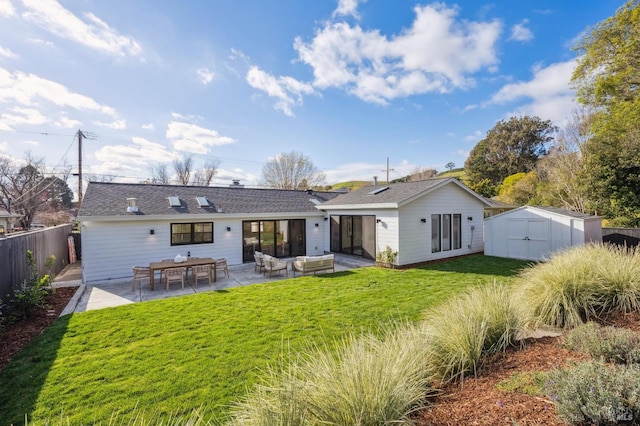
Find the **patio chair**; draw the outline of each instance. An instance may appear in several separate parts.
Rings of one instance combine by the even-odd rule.
[[[199,278],[206,277],[208,280],[209,286],[211,286],[211,265],[199,265],[191,267],[191,273],[192,279],[196,288],[197,288],[198,280]]]
[[[264,268],[265,268],[263,252],[255,251],[254,254],[255,265],[254,270],[256,270],[261,273],[262,273]]]
[[[281,260],[275,257],[265,255],[264,258],[265,276],[267,271],[269,272],[269,278],[271,278],[273,272],[278,272],[284,270],[288,277],[288,273],[287,264],[286,260]]]
[[[182,285],[183,290],[184,286],[185,267],[176,267],[174,268],[168,268],[164,270],[164,273],[166,289],[168,292],[170,282],[175,281],[179,281]]]
[[[212,266],[216,269],[216,274],[218,270],[220,270],[224,273],[227,278],[229,278],[229,274],[227,260],[226,258],[219,258],[221,259],[216,259],[214,265]]]
[[[133,291],[135,290],[136,281],[141,282],[140,286],[142,287],[141,279],[146,279],[148,283],[149,282],[150,276],[150,268],[148,267],[138,266],[133,267],[132,292]]]

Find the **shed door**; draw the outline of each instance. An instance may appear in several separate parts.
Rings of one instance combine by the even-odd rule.
[[[547,219],[517,219],[507,219],[507,256],[511,258],[530,260],[541,260],[545,254],[549,253],[550,245],[550,221]]]

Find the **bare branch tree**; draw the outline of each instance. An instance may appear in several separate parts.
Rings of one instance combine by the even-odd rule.
[[[431,178],[437,175],[437,170],[434,169],[417,167],[409,175],[407,180],[411,182],[423,180]]]
[[[27,151],[24,165],[14,163],[7,157],[0,158],[0,191],[2,195],[0,198],[0,205],[11,212],[21,215],[19,222],[24,229],[29,229],[33,220],[35,214],[39,206],[47,202],[47,198],[46,191],[48,186],[47,179],[43,174],[44,166],[44,158],[36,159]]]
[[[213,178],[217,172],[219,167],[220,161],[216,159],[217,160],[208,160],[205,164],[203,168],[194,172],[193,181],[193,186],[209,186]]]
[[[583,176],[587,173],[585,159],[584,146],[590,135],[590,126],[593,116],[593,112],[586,109],[581,109],[573,113],[572,118],[563,129],[559,132],[546,157],[542,158],[538,165],[538,173],[549,185],[548,195],[565,208],[579,212],[586,213],[589,196],[589,188],[585,187]]]
[[[168,170],[167,164],[163,163],[157,163],[149,166],[148,170],[150,171],[151,177],[148,183],[157,184],[161,184],[165,185],[170,183],[170,178]]]
[[[190,180],[193,167],[194,160],[192,155],[186,155],[180,159],[174,160],[172,164],[175,172],[177,176],[177,183],[181,185],[188,185]]]
[[[260,184],[267,187],[279,189],[304,189],[317,187],[323,185],[326,178],[325,174],[317,169],[310,158],[298,152],[293,151],[289,153],[282,153],[278,155],[263,166]]]

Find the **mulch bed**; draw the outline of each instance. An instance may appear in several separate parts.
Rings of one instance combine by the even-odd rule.
[[[422,426],[485,425],[506,425],[517,424],[521,426],[534,425],[566,425],[557,418],[552,401],[542,397],[537,397],[515,392],[507,392],[496,389],[496,384],[517,372],[548,371],[554,368],[565,366],[569,360],[584,361],[590,359],[587,355],[566,350],[561,347],[562,337],[546,337],[538,339],[528,339],[523,349],[513,348],[503,353],[493,355],[487,359],[477,378],[468,378],[462,383],[451,383],[443,387],[440,394],[432,400],[429,407],[416,414],[417,423]],[[627,328],[640,332],[640,311],[627,314],[616,314],[601,320],[601,324]]]
[[[34,338],[55,321],[66,306],[79,287],[64,287],[56,288],[52,294],[46,296],[45,301],[47,309],[35,310],[30,318],[16,322],[5,328],[0,334],[0,369],[7,365],[13,357],[16,354]]]

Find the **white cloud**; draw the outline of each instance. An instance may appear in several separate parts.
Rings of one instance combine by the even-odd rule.
[[[9,146],[7,142],[0,142],[0,152],[8,152],[9,150]]]
[[[310,84],[301,82],[289,76],[284,76],[276,77],[263,71],[256,66],[252,66],[245,77],[249,85],[264,92],[269,96],[277,99],[275,108],[281,111],[288,116],[294,116],[291,107],[302,104],[302,95],[307,94],[314,94],[314,89]]]
[[[53,47],[54,45],[55,44],[51,41],[37,38],[30,38],[26,40],[26,41],[34,45],[42,46],[47,47]]]
[[[70,107],[79,110],[86,110],[98,112],[113,118],[117,117],[116,111],[112,108],[108,106],[100,104],[91,98],[80,94],[69,91],[66,87],[58,83],[40,77],[33,74],[26,74],[19,71],[12,73],[4,69],[0,68],[0,102],[8,102],[13,101],[25,106],[30,106],[41,103],[38,100],[44,100],[52,103],[60,107]]]
[[[464,137],[464,140],[467,142],[477,142],[481,140],[483,138],[483,134],[480,130],[476,130],[473,134],[468,135]]]
[[[26,20],[58,36],[81,44],[95,50],[116,56],[141,56],[142,48],[139,43],[130,37],[121,35],[92,13],[84,13],[84,21],[78,17],[54,0],[22,0],[27,11],[22,14]]]
[[[359,18],[357,11],[358,4],[366,2],[366,0],[338,0],[338,4],[336,8],[333,13],[333,16],[352,16],[355,18]]]
[[[201,82],[206,85],[210,83],[215,77],[217,75],[205,67],[197,69],[196,71],[197,75]]]
[[[0,17],[9,17],[14,15],[15,14],[15,10],[11,2],[11,0],[0,0]]]
[[[148,124],[144,124],[140,127],[144,130],[155,130],[155,125],[152,123],[146,123]]]
[[[0,57],[3,57],[11,59],[12,59],[19,57],[8,48],[3,48],[5,47],[0,46]]]
[[[176,154],[170,151],[163,145],[159,143],[149,141],[143,138],[137,137],[132,137],[133,144],[125,145],[108,145],[104,146],[95,152],[95,157],[104,164],[129,165],[145,165],[157,162],[168,162],[179,157]]]
[[[13,126],[20,125],[38,125],[48,122],[47,118],[36,109],[30,108],[13,107],[9,109],[13,113],[2,113],[0,116],[0,128],[7,130],[13,129]]]
[[[236,141],[229,137],[219,135],[217,131],[211,129],[207,129],[194,124],[175,121],[170,121],[167,127],[166,136],[168,139],[172,140],[174,149],[181,151],[199,154],[205,154],[209,152],[209,147],[234,143]]]
[[[180,113],[174,112],[171,113],[172,118],[179,120],[188,121],[198,121],[203,120],[203,117],[199,115],[184,115]]]
[[[385,104],[392,99],[430,92],[447,92],[454,89],[472,86],[475,81],[468,75],[484,69],[490,72],[495,71],[498,60],[495,46],[502,28],[500,21],[482,22],[456,20],[457,10],[438,3],[414,7],[415,19],[411,27],[389,38],[383,35],[377,30],[364,30],[358,26],[352,26],[344,22],[326,23],[324,27],[316,31],[315,37],[308,43],[297,37],[294,43],[300,60],[313,68],[315,87],[322,88],[336,87],[344,89],[368,102]]]
[[[104,127],[116,130],[122,130],[126,128],[126,120],[122,119],[118,119],[120,120],[115,120],[111,122],[106,122],[96,121],[95,124]]]
[[[80,121],[71,119],[65,116],[62,116],[62,117],[53,123],[57,127],[64,128],[66,129],[78,127],[82,124]]]
[[[546,67],[537,66],[533,68],[533,76],[530,81],[507,84],[494,94],[489,103],[494,104],[503,104],[527,98],[530,102],[517,108],[514,114],[520,115],[524,114],[535,115],[543,119],[549,119],[559,124],[568,118],[576,106],[573,92],[570,87],[571,76],[576,65],[576,59],[552,64]]]
[[[510,40],[514,40],[518,41],[525,42],[532,40],[534,36],[533,32],[527,27],[528,19],[523,19],[520,23],[516,24],[512,27]]]

